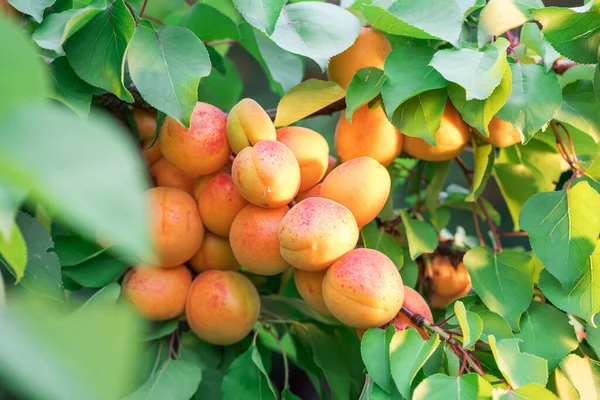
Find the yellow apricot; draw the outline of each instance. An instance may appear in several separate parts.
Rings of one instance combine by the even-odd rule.
[[[133,118],[138,130],[141,141],[152,140],[154,139],[157,124],[156,119],[156,113],[136,108],[132,108],[132,114]]]
[[[258,318],[260,307],[260,299],[256,289],[248,278],[237,272],[212,270],[201,273],[194,279],[188,292],[186,307],[186,317],[192,331],[202,340],[217,345],[230,345],[239,341],[249,334]]]
[[[280,252],[280,244],[278,236],[278,231],[281,221],[289,210],[288,206],[270,209],[255,206],[250,204],[240,211],[233,222],[231,227],[229,240],[235,257],[241,266],[256,274],[263,275],[274,275],[287,270],[290,266],[284,259]]]
[[[336,153],[342,162],[359,157],[367,156],[374,159],[384,166],[390,165],[397,156],[401,153],[403,141],[403,136],[388,120],[381,106],[371,110],[366,105],[356,110],[353,115],[351,123],[346,120],[345,111],[341,115],[336,128],[334,141]]]
[[[207,182],[203,189],[198,196],[198,206],[202,220],[206,228],[217,235],[225,237],[229,236],[229,232],[234,219],[237,215],[248,203],[237,191],[232,178],[231,174],[217,174]]]
[[[389,42],[383,34],[370,28],[362,27],[355,43],[343,52],[331,58],[328,69],[328,75],[331,80],[339,84],[342,88],[346,89],[355,73],[361,68],[372,67],[376,67],[383,70],[386,57],[391,51],[391,47]]]
[[[284,259],[294,267],[308,271],[319,271],[327,268],[343,255],[354,248],[358,240],[358,227],[355,219],[351,212],[344,206],[328,199],[317,197],[312,197],[302,201],[293,207],[282,220],[279,229],[280,252]]]
[[[363,226],[372,221],[383,208],[389,196],[391,185],[391,179],[388,171],[383,166],[373,159],[368,157],[361,157],[344,162],[333,170],[325,179],[322,186],[320,196],[337,202],[348,208],[353,214],[359,227]]]
[[[405,285],[404,288],[404,295],[403,306],[407,308],[416,314],[420,314],[429,321],[432,322],[433,320],[432,312],[424,298],[415,290]],[[419,327],[404,314],[400,311],[393,321],[396,330],[403,330],[410,326],[416,329],[423,338],[425,340],[429,339],[426,331],[423,327]]]
[[[324,176],[328,166],[329,158],[329,147],[324,137],[313,130],[307,128],[294,126],[281,128],[276,131],[278,141],[286,145],[294,154],[299,164],[301,175],[301,181],[299,191],[305,191],[317,184]]]
[[[473,129],[474,134],[485,142],[500,148],[511,146],[521,142],[521,135],[512,124],[495,117],[494,116],[488,125],[489,137],[485,137],[482,133],[475,129]]]
[[[192,175],[205,175],[217,171],[227,163],[231,153],[226,132],[226,125],[227,115],[217,108],[207,103],[198,102],[192,111],[190,129],[185,128],[177,121],[170,117],[166,118],[161,128],[158,141],[163,155],[181,169]]]
[[[404,141],[404,150],[410,155],[421,160],[432,161],[440,161],[449,160],[459,155],[470,138],[469,128],[453,105],[448,102],[442,116],[440,128],[436,133],[437,146],[433,146],[422,139],[414,137],[405,136]]]
[[[171,319],[181,315],[185,308],[187,293],[192,280],[191,274],[185,266],[179,265],[171,268],[165,268],[145,266],[138,266],[131,269],[126,275],[123,281],[123,291],[124,295],[139,313],[149,320],[160,321]]]
[[[343,323],[351,327],[363,329],[380,326],[392,320],[399,313],[404,297],[404,286],[400,274],[392,261],[385,255],[375,250],[363,248],[359,248],[348,252],[333,264],[326,273],[323,283],[323,295],[326,305],[333,315]]]
[[[237,103],[230,111],[227,120],[227,135],[229,143],[233,152],[237,154],[245,147],[252,146],[263,140],[276,140],[275,128],[270,118],[262,107],[255,101],[249,98],[244,98]]]
[[[249,202],[262,207],[273,208],[278,208],[288,204],[297,195],[300,184],[300,169],[298,163],[291,150],[283,144],[273,140],[265,140],[258,143],[253,147],[246,147],[235,158],[232,168],[233,181],[239,193]]]
[[[228,239],[215,235],[210,232],[206,232],[199,251],[189,260],[189,265],[198,273],[209,270],[238,270],[240,266],[234,255]]]
[[[325,303],[322,292],[322,284],[327,270],[312,272],[298,269],[294,269],[294,279],[297,290],[305,302],[310,306],[319,312],[326,315],[332,315]]]
[[[319,183],[306,191],[298,193],[296,197],[296,202],[299,202],[307,198],[314,197],[320,197],[323,183]]]
[[[182,190],[191,195],[193,195],[196,177],[188,174],[177,167],[167,159],[163,157],[152,165],[150,172],[155,181],[157,186],[176,188]]]
[[[198,210],[197,204],[189,194],[179,189],[162,187],[148,189],[147,195],[150,217],[150,232],[158,259],[156,264],[162,267],[171,267],[185,263],[199,250],[204,234],[204,228]]]
[[[148,148],[152,142],[152,138],[143,142],[142,143],[142,152],[145,160],[148,167],[150,167],[157,161],[162,158],[162,154],[159,146],[156,142],[152,147]]]

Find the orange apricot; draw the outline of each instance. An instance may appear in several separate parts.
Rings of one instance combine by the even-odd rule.
[[[351,123],[346,120],[345,111],[341,115],[336,128],[334,142],[336,153],[342,162],[352,159],[365,156],[370,157],[376,160],[384,166],[390,165],[397,156],[401,153],[403,142],[403,136],[388,120],[381,106],[371,110],[366,105],[356,110],[353,115]]]
[[[206,103],[198,102],[194,108],[191,117],[190,129],[186,128],[173,118],[167,116],[161,128],[158,141],[163,155],[181,169],[192,175],[205,175],[217,171],[226,164],[229,159],[231,152],[227,139],[226,128],[227,115],[216,107]]]
[[[328,157],[328,164],[326,172],[324,177],[325,177],[334,169],[337,164],[338,160],[334,157],[330,155]]]
[[[485,137],[482,133],[475,129],[473,129],[474,134],[485,142],[500,148],[508,147],[521,142],[521,135],[512,124],[495,117],[494,116],[488,125],[489,137]]]
[[[194,279],[188,292],[186,304],[186,317],[192,331],[202,340],[217,345],[230,345],[239,341],[249,334],[258,318],[260,307],[260,299],[256,289],[248,278],[237,272],[212,270],[201,273]]]
[[[136,124],[139,134],[141,141],[153,140],[156,130],[157,125],[156,118],[156,113],[136,108],[132,108],[132,113],[133,119]]]
[[[253,147],[246,147],[235,158],[232,168],[233,182],[241,196],[251,203],[262,207],[273,208],[279,208],[289,203],[297,195],[300,184],[300,169],[297,161],[292,151],[285,145],[276,141],[265,140],[258,143]]]
[[[299,164],[301,175],[301,181],[299,191],[304,191],[309,189],[321,181],[327,169],[329,161],[329,147],[324,137],[313,130],[307,128],[294,126],[281,128],[276,131],[278,141],[286,145],[294,154]]]
[[[143,142],[142,143],[142,152],[145,160],[148,167],[150,167],[156,162],[162,158],[162,154],[159,146],[156,142],[152,147],[148,148],[152,142],[152,138]]]
[[[280,252],[284,259],[294,267],[308,271],[319,271],[327,268],[343,255],[354,248],[358,240],[358,227],[355,219],[351,212],[344,206],[328,199],[317,197],[312,197],[302,201],[293,207],[285,216],[281,222],[279,229]]]
[[[322,183],[319,183],[313,187],[303,192],[298,193],[296,197],[296,202],[299,202],[307,198],[314,197],[320,197],[321,192],[322,188]]]
[[[404,288],[404,297],[403,306],[407,308],[416,314],[420,314],[429,321],[433,321],[432,312],[424,298],[415,290],[405,285]],[[404,314],[400,312],[393,321],[396,330],[403,330],[410,326],[415,328],[423,338],[425,340],[429,339],[425,328],[419,327]]]
[[[185,266],[180,265],[170,268],[165,268],[145,266],[137,266],[128,271],[123,281],[123,291],[124,295],[139,313],[149,320],[160,321],[171,319],[180,315],[184,312],[188,290],[192,281],[191,273]]]
[[[205,187],[208,182],[215,176],[219,173],[218,172],[214,172],[214,173],[206,175],[202,175],[197,177],[194,188],[193,196],[196,201],[199,199],[200,194]]]
[[[147,190],[147,197],[150,215],[150,230],[156,254],[158,259],[156,264],[162,267],[170,267],[182,264],[189,260],[199,249],[204,236],[204,228],[198,210],[197,204],[189,194],[179,189],[163,187],[158,187]]]
[[[404,141],[404,150],[410,155],[416,158],[427,161],[440,161],[449,160],[459,155],[470,138],[469,128],[453,105],[448,102],[442,115],[440,128],[436,133],[437,146],[433,146],[420,138],[405,136]]]
[[[152,164],[150,172],[155,181],[157,186],[176,188],[182,190],[191,195],[193,195],[196,177],[188,174],[180,169],[164,157]]]
[[[383,208],[390,194],[391,180],[389,173],[383,166],[373,159],[368,157],[360,157],[344,162],[332,171],[323,182],[320,196],[337,202],[348,208],[354,216],[359,228],[372,221]]]
[[[322,287],[323,280],[327,270],[312,272],[298,269],[294,269],[294,279],[297,290],[305,302],[311,307],[323,314],[328,315],[332,315],[327,307],[323,298]]]
[[[240,266],[234,255],[228,239],[215,235],[210,232],[206,232],[199,251],[189,260],[189,265],[198,273],[209,270],[238,270]]]
[[[217,235],[225,237],[229,236],[229,232],[234,219],[237,215],[248,203],[238,192],[233,182],[231,174],[217,174],[206,183],[203,190],[199,193],[198,200],[198,206],[202,220],[206,228]]]
[[[289,210],[288,206],[270,209],[255,206],[250,204],[240,211],[233,222],[230,232],[229,240],[235,257],[241,266],[256,274],[263,275],[274,275],[282,272],[291,267],[280,254],[280,244],[278,236],[278,230],[282,220]]]
[[[249,98],[245,98],[241,100],[230,110],[227,121],[227,135],[229,143],[233,152],[237,155],[244,147],[253,146],[263,140],[276,140],[276,134],[274,125],[270,118],[262,107],[255,101]]]
[[[342,88],[346,89],[355,73],[361,68],[372,67],[383,69],[385,60],[387,56],[391,51],[391,46],[385,35],[371,28],[363,27],[353,45],[341,53],[331,58],[328,68],[328,75],[331,80],[339,84]]]
[[[463,291],[465,287],[471,287],[471,281],[467,270],[462,261],[458,263],[456,267],[452,265],[449,259],[440,255],[436,255],[431,261],[431,278],[433,285],[433,291],[441,297],[452,297]]]
[[[404,286],[400,274],[392,261],[385,255],[375,250],[363,248],[359,248],[349,252],[336,261],[328,270],[323,281],[323,295],[326,305],[333,315],[343,323],[354,328],[364,329],[380,326],[392,320],[399,313],[404,297]]]
[[[458,299],[467,295],[471,291],[471,286],[467,285],[458,293],[452,296],[447,297],[441,296],[434,292],[429,295],[429,303],[432,308],[437,309],[445,309],[449,304]]]

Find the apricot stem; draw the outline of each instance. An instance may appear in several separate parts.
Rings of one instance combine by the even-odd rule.
[[[284,367],[284,389],[288,388],[289,386],[289,368],[287,355],[284,347],[282,343],[275,333],[273,332],[272,331],[268,325],[263,325],[263,327],[273,338],[278,344],[280,348],[282,355]]]
[[[479,238],[479,242],[481,247],[485,247],[485,241],[480,228],[479,218],[477,214],[476,205],[477,207],[476,203],[472,203],[472,210],[474,223],[478,238]]]

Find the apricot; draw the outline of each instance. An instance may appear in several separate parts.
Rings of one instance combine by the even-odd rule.
[[[391,180],[389,173],[383,166],[373,159],[368,157],[361,157],[344,162],[332,171],[323,182],[320,196],[337,202],[348,208],[354,216],[359,227],[363,226],[372,221],[383,208],[390,194]]]
[[[368,106],[363,106],[354,113],[351,124],[346,120],[345,111],[341,115],[336,128],[334,142],[336,153],[342,162],[356,158],[366,156],[374,159],[384,166],[390,165],[397,156],[401,153],[403,141],[403,136],[388,120],[381,106],[379,106],[373,110],[369,110]]]
[[[314,197],[320,197],[321,192],[322,188],[322,183],[320,183],[306,191],[299,193],[296,197],[296,201],[299,202],[307,198]]]
[[[299,191],[304,191],[309,189],[321,181],[327,170],[329,159],[329,147],[324,137],[313,130],[307,128],[294,126],[281,128],[276,131],[278,141],[286,145],[292,151],[298,162],[300,168],[301,180]]]
[[[147,166],[151,167],[157,161],[162,158],[162,154],[159,146],[156,142],[152,147],[148,148],[152,142],[152,138],[142,143],[142,152],[146,162]]]
[[[415,290],[405,285],[404,288],[404,297],[403,306],[414,312],[415,314],[419,314],[431,322],[433,321],[433,316],[431,310],[423,297]],[[416,325],[411,319],[401,312],[400,311],[393,321],[396,330],[403,330],[410,326],[415,328],[423,338],[425,340],[429,339],[425,329]]]
[[[139,313],[149,320],[162,321],[174,318],[182,314],[185,308],[187,293],[192,281],[191,272],[183,264],[170,268],[165,268],[145,266],[138,266],[131,269],[124,278],[122,287],[124,295]]]
[[[237,215],[231,227],[229,240],[235,257],[241,266],[256,274],[263,275],[274,275],[282,272],[291,267],[280,254],[280,244],[278,236],[278,231],[281,221],[289,210],[288,205],[280,208],[266,209],[252,205],[248,205]]]
[[[488,125],[489,137],[485,137],[482,133],[475,129],[473,129],[474,134],[485,142],[500,148],[508,147],[521,142],[521,135],[512,124],[495,117],[494,116]]]
[[[189,261],[189,265],[198,273],[209,270],[238,270],[240,266],[235,257],[228,239],[215,235],[210,232],[206,232],[199,250]]]
[[[355,219],[351,212],[344,206],[328,199],[317,197],[311,197],[300,202],[287,213],[281,222],[278,235],[279,237],[281,254],[286,261],[294,267],[308,271],[319,271],[327,268],[343,255],[354,248],[358,240],[358,227]]]
[[[331,58],[328,69],[328,75],[331,80],[339,84],[342,88],[346,89],[355,73],[361,68],[372,67],[376,67],[383,70],[386,57],[392,51],[391,46],[385,35],[371,28],[363,27],[353,45],[341,53]]]
[[[186,128],[173,118],[167,116],[161,128],[158,141],[163,155],[181,169],[192,175],[205,175],[217,171],[227,163],[231,153],[226,132],[226,124],[227,118],[226,114],[216,107],[206,103],[198,102],[194,108],[191,117],[190,129]]]
[[[326,304],[331,313],[344,324],[355,328],[364,329],[380,326],[392,320],[399,313],[404,297],[404,286],[400,274],[392,261],[386,256],[378,251],[364,248],[360,248],[351,251],[343,256],[332,265],[328,270],[323,281],[323,296]]]
[[[157,265],[164,267],[173,267],[184,263],[198,252],[204,236],[204,229],[196,203],[189,194],[179,189],[163,187],[158,187],[147,190],[147,198],[150,215],[150,230],[156,254],[158,258]]]
[[[467,285],[458,293],[452,296],[447,297],[441,296],[434,292],[429,295],[429,303],[432,308],[437,309],[445,309],[449,304],[458,299],[467,295],[471,291],[471,286]]]
[[[229,236],[231,226],[236,216],[248,203],[238,192],[230,174],[217,174],[206,183],[203,190],[199,193],[198,200],[198,206],[202,220],[206,228],[217,235],[225,237]]]
[[[194,188],[193,196],[195,199],[197,201],[202,191],[206,186],[206,185],[212,178],[218,174],[218,172],[217,172],[206,175],[202,175],[197,177]]]
[[[285,145],[276,141],[265,140],[258,143],[253,147],[246,147],[238,154],[233,163],[232,172],[234,185],[243,198],[255,205],[270,208],[279,208],[289,203],[297,195],[300,184],[300,167],[292,151]]]
[[[137,127],[140,138],[142,141],[153,140],[156,130],[157,125],[156,118],[156,113],[136,108],[132,108],[132,115],[135,123]]]
[[[230,111],[227,120],[227,137],[232,150],[236,154],[246,147],[253,146],[263,140],[276,140],[276,132],[273,123],[268,115],[262,107],[255,101],[249,98],[244,98],[237,103]]]
[[[451,297],[455,296],[463,291],[465,287],[471,288],[471,281],[467,270],[462,261],[458,263],[456,267],[453,266],[448,258],[437,254],[431,261],[431,278],[433,285],[433,291],[441,297]]]
[[[193,196],[196,177],[188,174],[177,167],[167,159],[163,157],[152,165],[150,172],[155,181],[157,186],[177,188]]]
[[[216,345],[230,345],[239,341],[249,334],[258,318],[260,307],[260,299],[256,289],[248,278],[238,272],[213,270],[204,272],[197,276],[192,283],[188,293],[186,304],[186,317],[191,329],[200,339]]]
[[[296,287],[303,300],[311,307],[323,314],[328,315],[332,315],[327,307],[323,298],[322,287],[323,280],[327,270],[312,272],[298,269],[294,269],[294,278]]]
[[[433,146],[422,139],[414,137],[405,136],[404,141],[404,150],[410,155],[416,158],[427,161],[440,161],[449,160],[459,155],[470,138],[469,128],[453,105],[449,101],[446,105],[442,116],[440,128],[435,135],[437,142],[437,146]]]
[[[330,155],[328,157],[328,164],[327,169],[325,175],[325,177],[334,169],[338,161],[336,158]]]

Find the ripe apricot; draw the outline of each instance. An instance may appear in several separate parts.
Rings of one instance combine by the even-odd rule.
[[[322,183],[320,183],[306,191],[298,193],[296,197],[296,201],[299,202],[307,198],[314,197],[320,197],[321,192],[322,188]]]
[[[153,140],[156,130],[157,125],[156,118],[156,113],[136,108],[132,108],[132,114],[133,118],[138,130],[141,141]]]
[[[155,181],[157,186],[176,188],[182,190],[191,195],[193,195],[194,188],[196,180],[196,177],[188,174],[177,167],[167,159],[163,157],[152,165],[150,172]]]
[[[191,272],[183,264],[170,268],[165,268],[145,266],[138,266],[131,269],[124,278],[122,287],[124,295],[133,305],[141,315],[150,320],[161,321],[174,318],[182,314],[185,308],[187,293],[192,281]]]
[[[415,314],[419,314],[426,318],[428,321],[432,322],[433,320],[432,312],[424,298],[415,290],[405,285],[404,288],[404,297],[403,306],[414,312]],[[416,325],[411,319],[401,312],[400,311],[393,321],[396,330],[404,330],[408,326],[414,327],[426,341],[429,338],[425,329]]]
[[[228,239],[215,235],[210,232],[206,232],[200,248],[199,250],[189,261],[190,266],[198,273],[209,270],[238,270],[240,266],[234,255]]]
[[[297,290],[305,302],[311,307],[323,314],[328,315],[332,315],[327,307],[323,298],[322,287],[323,280],[327,271],[327,270],[312,272],[298,269],[294,269],[294,279]]]
[[[405,136],[404,141],[404,150],[410,155],[421,160],[432,161],[440,161],[449,160],[459,155],[470,137],[468,126],[457,111],[452,104],[448,102],[443,113],[440,127],[435,136],[437,141],[437,146],[433,146],[422,139],[414,137]]]
[[[263,140],[276,140],[276,132],[272,121],[263,108],[255,101],[249,98],[245,98],[241,100],[230,110],[227,121],[227,135],[229,143],[233,152],[237,154],[245,147],[252,146]]]
[[[278,230],[281,222],[289,209],[288,205],[280,208],[268,209],[255,206],[250,204],[240,211],[233,222],[231,227],[229,240],[235,257],[241,266],[256,274],[263,275],[274,275],[282,272],[291,267],[280,254],[280,244],[278,236]]]
[[[512,124],[495,117],[494,116],[488,125],[489,137],[485,137],[482,133],[475,129],[473,129],[474,134],[485,142],[500,148],[511,146],[521,142],[521,135]]]
[[[225,237],[229,236],[229,232],[234,219],[237,215],[248,203],[238,192],[234,185],[231,174],[217,174],[207,182],[203,190],[199,193],[198,200],[198,206],[202,220],[206,228],[217,235]]]
[[[197,276],[192,283],[188,293],[186,305],[186,317],[192,331],[201,339],[216,345],[230,345],[239,341],[249,334],[258,318],[260,306],[260,299],[256,289],[248,278],[238,272],[213,270],[204,272]]]
[[[328,268],[340,257],[354,248],[358,240],[358,229],[355,218],[350,211],[344,206],[328,199],[317,197],[312,197],[302,201],[292,208],[282,220],[279,229],[280,252],[284,259],[294,267],[309,271],[318,271]]]
[[[159,136],[159,143],[163,155],[181,169],[192,175],[204,175],[217,171],[227,163],[231,153],[226,132],[226,114],[216,107],[206,103],[198,102],[192,111],[190,129],[186,128],[173,118],[167,117],[162,125]]]
[[[150,230],[154,246],[158,259],[156,264],[163,267],[170,267],[182,264],[189,260],[199,249],[204,236],[204,228],[198,210],[197,204],[189,194],[179,189],[163,187],[148,189],[147,198],[150,215]]]
[[[200,195],[200,194],[205,187],[208,182],[215,176],[219,173],[217,172],[211,174],[198,176],[195,183],[193,196],[197,202]]]
[[[339,84],[342,88],[346,89],[355,73],[361,68],[372,67],[383,69],[385,60],[387,56],[391,51],[391,47],[389,42],[383,34],[370,28],[362,27],[355,43],[343,52],[331,58],[328,69],[328,75],[331,80]]]
[[[471,281],[467,270],[462,261],[458,263],[456,267],[453,266],[448,258],[440,255],[435,255],[431,261],[431,278],[433,285],[433,291],[441,297],[452,297],[463,291],[465,287],[471,287]]]
[[[142,143],[142,152],[146,162],[147,166],[150,167],[157,161],[162,158],[162,154],[159,146],[156,142],[152,147],[148,148],[152,142],[152,138],[143,142]]]
[[[345,111],[341,115],[336,128],[334,142],[336,153],[342,162],[352,159],[365,156],[370,157],[376,160],[384,166],[390,165],[397,156],[401,153],[403,141],[403,136],[388,120],[381,106],[371,110],[366,105],[356,110],[353,115],[351,123],[346,120]]]
[[[262,207],[273,208],[279,208],[289,203],[297,195],[300,184],[300,170],[299,165],[292,151],[285,145],[276,141],[265,140],[258,143],[253,147],[246,147],[235,158],[232,168],[233,181],[239,193],[249,202]]]
[[[298,162],[300,168],[301,180],[299,191],[305,191],[317,184],[324,176],[328,166],[329,159],[329,147],[324,137],[313,130],[307,128],[294,126],[281,128],[276,131],[278,141],[286,145],[292,151]]]
[[[354,216],[359,228],[365,225],[375,218],[384,206],[390,194],[391,180],[389,173],[383,166],[373,159],[368,157],[361,157],[344,162],[332,171],[323,182],[320,196],[337,202],[348,208]]]
[[[338,161],[336,158],[330,155],[328,157],[328,164],[327,169],[325,173],[325,177],[334,169]]]
[[[363,248],[359,248],[351,251],[340,258],[328,269],[323,282],[323,297],[328,308],[335,317],[345,324],[355,328],[363,329],[380,326],[390,321],[398,314],[404,299],[404,286],[400,274],[392,261],[385,255],[375,250]]]
[[[447,297],[441,296],[434,292],[429,295],[429,303],[432,308],[437,309],[445,309],[449,304],[455,300],[467,295],[471,289],[471,285],[467,285],[458,293],[453,296]]]

